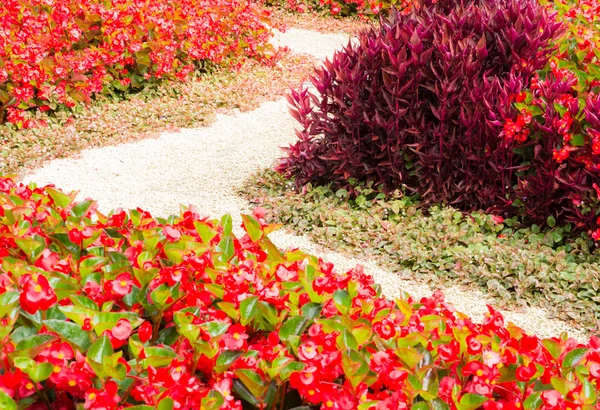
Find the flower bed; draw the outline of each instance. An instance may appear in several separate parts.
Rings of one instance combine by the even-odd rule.
[[[272,50],[268,43],[270,36],[268,13],[251,0],[180,0],[170,1],[116,0],[105,2],[94,0],[5,0],[0,11],[0,82],[0,121],[5,120],[25,129],[33,124],[22,111],[31,107],[47,110],[63,105],[72,107],[81,102],[87,102],[93,94],[113,89],[127,91],[139,89],[144,83],[167,77],[182,79],[205,62],[235,64],[244,58],[269,59]]]
[[[600,374],[600,340],[594,337],[585,346],[565,337],[541,340],[511,325],[505,326],[502,316],[491,307],[483,323],[478,325],[446,303],[441,292],[416,302],[410,298],[392,301],[380,297],[379,288],[360,267],[345,273],[336,272],[333,266],[296,250],[279,251],[267,236],[275,227],[264,224],[261,209],[242,217],[246,234],[240,238],[233,236],[231,218],[225,215],[219,222],[202,218],[191,208],[165,220],[153,218],[144,210],[116,211],[107,216],[99,214],[92,200],[80,202],[52,187],[38,188],[18,185],[9,179],[0,179],[0,390],[0,408],[105,409],[239,409],[243,408],[410,409],[534,409],[595,408]]]

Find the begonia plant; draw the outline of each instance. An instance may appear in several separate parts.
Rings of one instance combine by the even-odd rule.
[[[335,271],[334,266],[297,249],[279,250],[267,236],[277,227],[264,224],[261,208],[243,217],[244,236],[235,237],[230,215],[215,221],[202,217],[191,207],[164,220],[139,209],[101,214],[93,200],[78,201],[54,187],[28,186],[0,178],[0,409],[29,409],[272,409],[576,409],[598,409],[597,391],[600,378],[600,339],[594,337],[582,344],[565,336],[542,339],[506,322],[491,306],[482,324],[476,323],[446,302],[441,291],[417,301],[407,295],[395,301],[382,297],[380,288],[360,266],[346,272]]]

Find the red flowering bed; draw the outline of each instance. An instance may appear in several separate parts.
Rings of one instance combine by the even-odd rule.
[[[145,82],[166,77],[184,79],[205,61],[232,64],[245,57],[268,58],[271,51],[268,41],[270,35],[268,13],[251,0],[106,0],[3,0],[0,14],[0,123],[3,118],[21,127],[32,126],[22,110],[32,107],[48,110],[60,105],[71,107],[108,87],[125,91],[138,88]]]
[[[412,0],[264,0],[268,5],[276,5],[286,10],[298,13],[311,13],[334,16],[357,16],[366,20],[370,17],[374,17],[383,11],[387,11],[394,7],[400,10],[410,11],[412,4]]]
[[[281,253],[266,236],[275,228],[263,224],[260,211],[244,216],[245,235],[237,239],[232,233],[231,217],[225,215],[220,222],[203,219],[191,209],[167,220],[156,219],[140,209],[101,216],[92,200],[80,202],[52,187],[31,188],[0,178],[0,409],[27,409],[230,409],[253,408],[286,409],[535,409],[598,408],[597,390],[600,377],[600,339],[594,337],[585,345],[565,337],[541,340],[509,325],[491,307],[483,324],[476,324],[447,304],[439,291],[430,298],[389,301],[380,296],[379,289],[360,267],[345,273],[335,272],[332,266],[297,250]]]

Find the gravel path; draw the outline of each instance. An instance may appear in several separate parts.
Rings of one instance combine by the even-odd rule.
[[[103,212],[120,207],[126,209],[141,207],[156,216],[179,214],[180,204],[193,204],[201,213],[217,218],[226,213],[230,213],[239,226],[241,213],[248,212],[248,204],[236,195],[236,189],[252,172],[270,165],[281,155],[280,147],[293,142],[295,122],[288,113],[285,98],[262,105],[254,111],[233,115],[218,115],[215,123],[210,128],[186,129],[176,133],[164,133],[157,139],[150,139],[128,144],[85,151],[77,158],[55,160],[24,177],[25,182],[33,181],[40,185],[53,184],[66,191],[79,191],[80,198],[94,198]],[[318,247],[306,237],[279,231],[270,236],[280,248],[297,247],[334,263],[339,270],[348,270],[360,262],[382,287],[387,297],[398,297],[401,289],[417,297],[430,295],[432,291],[428,286],[409,281],[400,281],[395,275],[385,271],[372,262],[353,259]],[[307,30],[291,29],[284,33],[279,33],[273,41],[276,45],[287,46],[293,51],[311,54],[322,59],[333,54],[335,50],[348,43],[348,39],[345,35],[315,33]],[[524,312],[504,312],[506,319],[529,331],[543,337],[557,336],[565,330],[582,341],[585,335],[570,328],[563,322],[549,319],[545,311],[532,308]],[[479,321],[487,310],[485,304],[494,302],[481,293],[466,292],[457,288],[442,289],[448,298],[459,310]]]

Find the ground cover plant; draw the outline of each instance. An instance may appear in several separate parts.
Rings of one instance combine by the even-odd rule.
[[[275,227],[264,224],[262,208],[243,217],[244,237],[233,236],[230,216],[214,221],[197,215],[192,208],[183,208],[181,215],[158,220],[140,209],[99,214],[92,199],[80,202],[52,187],[23,186],[3,177],[0,183],[0,404],[3,409],[196,409],[258,408],[281,409],[536,409],[597,408],[600,373],[600,339],[593,337],[584,345],[564,336],[542,340],[504,323],[502,316],[491,307],[483,323],[478,325],[446,303],[440,291],[416,302],[409,297],[393,301],[379,297],[379,288],[359,266],[347,272],[336,272],[333,266],[296,250],[279,251],[267,237]]]
[[[0,12],[0,29],[3,34],[0,38],[0,119],[25,128],[31,125],[22,111],[31,108],[51,110],[60,105],[71,107],[83,102],[89,102],[91,96],[109,90],[132,91],[140,88],[146,83],[166,78],[183,79],[206,63],[236,65],[246,58],[267,59],[273,56],[273,48],[267,43],[272,34],[268,12],[252,1],[190,0],[163,1],[121,0],[102,2],[91,0],[6,0]]]
[[[387,194],[399,188],[410,194],[418,194],[424,204],[446,203],[465,211],[480,209],[505,217],[518,216],[539,226],[571,223],[575,233],[583,231],[600,238],[598,218],[599,214],[600,179],[597,165],[599,141],[596,137],[598,112],[596,51],[597,21],[590,3],[581,3],[580,9],[573,9],[574,3],[557,3],[558,13],[550,6],[531,1],[483,1],[421,1],[410,14],[393,13],[382,21],[381,28],[363,32],[357,45],[348,47],[314,75],[315,94],[301,88],[291,94],[292,113],[300,124],[299,141],[289,148],[277,170],[289,177],[293,176],[298,186],[331,183],[354,194],[349,178],[370,183]]]
[[[585,235],[572,235],[570,225],[543,228],[536,225],[528,227],[514,218],[507,219],[479,212],[464,213],[455,208],[436,205],[430,207],[421,205],[418,198],[404,195],[385,196],[371,187],[354,183],[355,196],[351,198],[348,191],[333,189],[329,186],[307,186],[301,191],[297,191],[293,180],[289,180],[272,170],[265,170],[250,178],[240,190],[240,194],[249,201],[266,209],[265,219],[271,223],[280,223],[292,228],[295,233],[309,235],[312,240],[333,250],[369,260],[376,260],[381,266],[405,279],[413,279],[441,288],[455,285],[480,288],[508,307],[531,305],[543,307],[554,315],[594,334],[598,332],[600,316],[599,298],[600,268],[600,253],[594,240]]]

